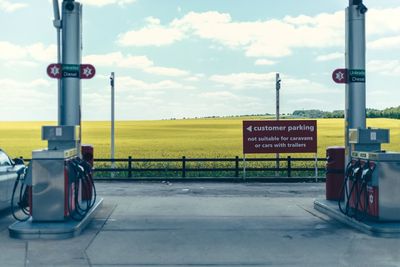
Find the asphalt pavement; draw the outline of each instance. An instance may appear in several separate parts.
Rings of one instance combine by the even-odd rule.
[[[7,210],[0,214],[0,266],[156,266],[160,267],[175,266],[321,266],[400,266],[400,238],[377,238],[354,230],[314,210],[313,205],[314,198],[324,198],[324,184],[306,183],[295,184],[243,183],[118,183],[103,182],[97,183],[98,195],[104,198],[103,206],[85,231],[79,237],[63,240],[18,240],[9,237],[7,228],[14,220]]]

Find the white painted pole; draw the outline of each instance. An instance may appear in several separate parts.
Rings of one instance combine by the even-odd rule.
[[[115,73],[113,72],[111,72],[110,80],[111,90],[111,155],[112,163],[111,167],[114,168],[115,168],[115,162],[113,161],[115,158]],[[114,177],[114,172],[111,172],[111,177]]]

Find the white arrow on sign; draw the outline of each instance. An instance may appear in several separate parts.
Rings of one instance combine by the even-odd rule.
[[[250,127],[246,128],[249,132],[252,132],[252,126],[248,126]]]

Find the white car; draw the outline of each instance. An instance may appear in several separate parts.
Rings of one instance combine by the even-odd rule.
[[[2,210],[10,207],[13,188],[18,175],[25,166],[22,160],[20,159],[11,160],[11,159],[4,151],[0,149],[0,210]],[[18,194],[19,197],[19,191]]]

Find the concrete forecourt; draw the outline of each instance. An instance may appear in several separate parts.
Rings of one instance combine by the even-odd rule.
[[[400,238],[378,238],[359,232],[323,215],[313,208],[313,199],[324,198],[325,194],[324,184],[305,183],[299,184],[275,184],[197,183],[109,183],[97,183],[98,192],[104,199],[103,206],[87,229],[79,237],[62,240],[34,240],[28,241],[12,239],[8,236],[7,226],[14,220],[7,212],[3,212],[0,221],[2,231],[0,244],[2,251],[0,258],[0,266],[317,266],[399,266],[400,258]]]

